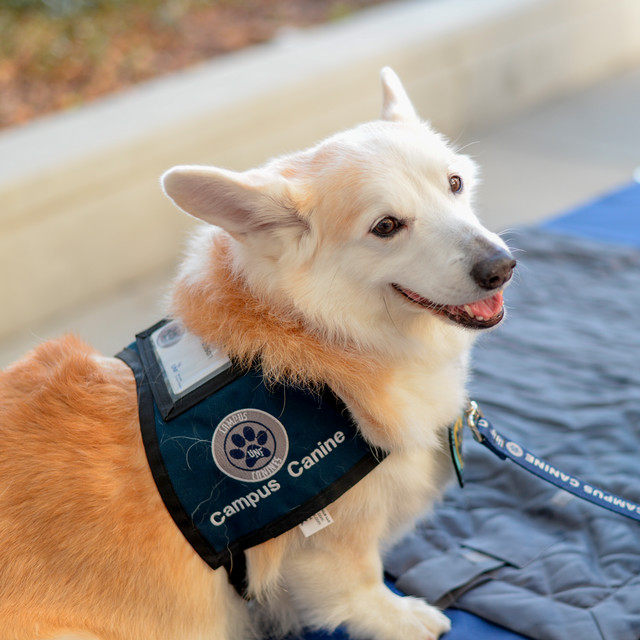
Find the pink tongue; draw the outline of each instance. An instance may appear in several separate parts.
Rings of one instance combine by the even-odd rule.
[[[476,316],[480,316],[484,318],[490,318],[499,313],[503,305],[503,295],[501,291],[490,298],[471,303],[468,305],[472,312]]]

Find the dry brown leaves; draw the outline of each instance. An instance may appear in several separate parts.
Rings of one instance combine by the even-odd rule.
[[[222,0],[213,3],[199,0],[139,0],[108,5],[67,16],[56,16],[43,10],[19,11],[0,8],[0,128],[23,123],[43,114],[80,105],[108,93],[116,91],[149,78],[185,67],[206,59],[271,39],[283,27],[303,27],[336,19],[364,7],[389,0]]]

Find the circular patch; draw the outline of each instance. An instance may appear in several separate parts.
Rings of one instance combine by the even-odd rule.
[[[212,450],[215,463],[222,472],[235,479],[250,482],[259,482],[271,477],[281,469],[286,460],[289,447],[288,435],[283,425],[272,415],[257,409],[241,409],[226,416],[216,427],[212,440]]]

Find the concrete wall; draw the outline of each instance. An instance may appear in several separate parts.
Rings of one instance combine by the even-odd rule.
[[[204,64],[189,71],[160,79],[87,107],[42,120],[0,135],[0,243],[0,338],[175,262],[190,220],[176,211],[159,191],[158,177],[166,168],[179,163],[208,163],[242,170],[277,154],[303,147],[336,130],[377,116],[379,107],[379,67],[389,64],[399,73],[421,114],[453,138],[465,127],[488,124],[561,93],[567,93],[640,63],[640,2],[633,0],[435,0],[391,3],[330,26],[284,36],[278,41]]]

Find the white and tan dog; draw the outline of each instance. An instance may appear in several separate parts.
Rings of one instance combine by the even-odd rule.
[[[206,167],[176,167],[163,176],[163,188],[180,208],[210,224],[198,233],[173,289],[172,312],[205,342],[214,343],[245,363],[259,358],[268,377],[307,385],[326,383],[348,404],[364,439],[390,453],[382,463],[330,507],[334,524],[307,539],[296,529],[247,551],[251,606],[234,592],[223,569],[212,571],[183,538],[162,503],[148,467],[139,430],[135,383],[130,369],[119,360],[102,357],[72,336],[46,343],[0,374],[0,637],[4,640],[50,639],[67,634],[102,640],[239,640],[260,635],[266,627],[283,633],[306,626],[331,629],[344,624],[354,638],[385,640],[434,640],[449,628],[448,618],[421,600],[394,596],[382,583],[381,549],[405,530],[441,492],[452,466],[444,446],[444,431],[463,408],[469,351],[478,330],[495,326],[503,317],[502,292],[515,264],[502,241],[479,224],[470,203],[475,171],[471,160],[457,154],[417,116],[395,73],[385,68],[383,118],[334,136],[306,151],[277,159],[261,168],[241,173]]]

